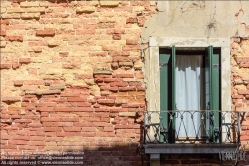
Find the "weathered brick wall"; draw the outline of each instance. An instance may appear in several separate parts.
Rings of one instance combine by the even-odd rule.
[[[144,77],[142,69],[143,65],[142,49],[148,45],[140,43],[140,36],[144,23],[156,10],[155,2],[139,1],[71,1],[61,0],[41,1],[12,0],[8,1],[1,1],[1,96],[1,152],[42,151],[84,151],[85,165],[96,165],[100,163],[104,165],[141,165],[141,159],[136,149],[141,139],[142,112],[146,110]],[[232,93],[233,109],[239,111],[248,111],[249,105],[249,38],[232,38],[231,43]],[[188,165],[197,164],[221,164],[216,157],[215,163],[210,163],[210,156],[187,156],[171,158],[164,156],[160,164],[184,164]],[[249,121],[243,120],[241,140],[244,148],[248,150],[249,138]]]
[[[241,134],[241,142],[243,149],[249,150],[249,113],[249,61],[249,42],[248,38],[232,38],[231,41],[231,71],[232,89],[231,89],[233,108],[231,109],[238,111],[245,111],[248,113],[243,113],[242,121],[241,126],[242,129]]]
[[[100,163],[104,165],[141,165],[141,160],[136,151],[141,138],[141,127],[142,113],[145,109],[145,88],[142,69],[143,61],[141,55],[140,34],[145,20],[157,11],[155,4],[148,1],[39,1],[14,0],[16,1],[1,1],[1,128],[1,149],[3,153],[27,151],[83,151],[86,165],[96,165]]]

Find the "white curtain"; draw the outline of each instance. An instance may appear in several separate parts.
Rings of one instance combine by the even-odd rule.
[[[186,111],[200,110],[201,108],[201,74],[202,56],[194,55],[179,55],[177,56],[176,57],[176,67],[175,71],[176,77],[176,106],[177,110]],[[181,114],[177,114],[176,123],[176,131],[178,136],[181,137],[187,137],[185,136],[191,137],[195,137],[197,132],[198,132],[200,124],[200,114],[197,112],[193,114],[193,119],[191,119],[191,114],[189,113],[182,113],[183,119],[181,118]],[[200,136],[201,134],[202,133],[197,134]]]

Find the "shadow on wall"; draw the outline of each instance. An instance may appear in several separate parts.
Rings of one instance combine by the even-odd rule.
[[[76,148],[74,140],[71,145],[75,145],[70,147],[69,142],[65,142],[69,144],[65,148],[74,150],[68,150],[64,152],[56,150],[55,146],[55,150],[45,151],[37,151],[25,150],[21,151],[15,150],[10,150],[1,152],[1,156],[0,165],[5,166],[14,166],[16,165],[21,166],[25,166],[30,165],[34,166],[65,165],[73,165],[77,166],[81,165],[106,166],[149,166],[149,155],[145,155],[143,146],[139,142],[133,143],[132,142],[128,143],[112,143],[113,145],[111,146],[108,140],[109,137],[103,137],[106,142],[101,139],[93,137],[84,137],[83,139],[91,139],[96,141],[90,142],[90,146],[88,145],[87,147],[80,145]],[[143,127],[141,122],[140,124],[140,141],[142,144],[143,132]]]
[[[2,157],[1,164],[3,166],[8,166],[13,165],[24,166],[31,165],[35,166],[62,165],[73,165],[77,166],[81,165],[106,166],[149,166],[149,156],[140,156],[140,151],[139,147],[135,144],[130,144],[126,146],[105,147],[91,148],[86,148],[82,151],[73,151],[61,152],[57,151],[43,152],[27,152],[24,154],[13,153],[13,152],[6,155],[7,153]]]

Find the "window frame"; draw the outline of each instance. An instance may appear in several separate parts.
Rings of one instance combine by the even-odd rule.
[[[147,106],[148,111],[160,111],[160,75],[159,52],[159,48],[171,48],[173,45],[177,48],[191,48],[196,49],[200,48],[205,48],[211,45],[215,48],[215,47],[219,47],[221,51],[221,67],[220,65],[221,71],[221,86],[220,90],[221,98],[221,110],[227,111],[231,111],[231,106],[230,71],[230,39],[226,38],[178,38],[156,37],[150,37],[149,44],[149,54],[147,57],[145,54],[145,69],[147,84],[146,98],[148,103]],[[152,120],[155,119],[155,123],[158,117],[152,117]],[[227,121],[231,121],[228,116]]]
[[[159,54],[160,76],[160,101],[164,101],[160,105],[160,117],[161,115],[160,129],[165,129],[162,133],[163,135],[160,134],[160,142],[166,142],[173,143],[178,140],[178,137],[175,138],[178,128],[176,128],[176,116],[172,113],[173,117],[171,124],[173,126],[168,126],[170,121],[168,113],[164,110],[170,110],[173,112],[177,111],[176,100],[176,75],[175,71],[176,67],[176,56],[187,55],[189,56],[194,55],[198,55],[202,56],[203,65],[205,65],[201,67],[205,70],[203,73],[205,75],[204,78],[202,95],[203,103],[205,103],[205,108],[201,108],[200,110],[205,110],[208,106],[212,110],[220,110],[220,54],[220,48],[213,48],[213,46],[209,46],[206,48],[200,48],[200,50],[192,49],[193,48],[180,49],[173,46],[170,49],[166,48],[159,48]],[[209,125],[210,121],[205,122],[207,126],[206,130],[209,131],[209,141],[219,143],[220,136],[215,137],[215,129],[219,130],[220,126],[220,116],[218,112],[212,112],[214,117],[215,123]],[[189,133],[186,133],[186,139],[188,139]],[[210,91],[206,92],[207,86]],[[218,67],[213,67],[213,65],[217,65],[218,63]],[[208,102],[207,99],[207,93],[211,95],[208,96]],[[167,138],[170,134],[171,138]],[[207,105],[207,101],[210,105],[210,106]]]

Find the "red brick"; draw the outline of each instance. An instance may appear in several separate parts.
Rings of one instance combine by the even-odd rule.
[[[92,127],[82,127],[81,131],[86,132],[95,132],[95,129]]]
[[[7,36],[6,35],[5,40],[10,41],[23,41],[23,36]]]
[[[108,86],[100,86],[100,90],[103,91],[108,91],[110,87]]]
[[[89,86],[87,85],[72,85],[71,88],[76,90],[80,89],[84,89],[85,90],[89,89]]]
[[[133,60],[129,57],[119,56],[114,56],[113,58],[113,62],[130,62]]]
[[[239,89],[238,92],[238,94],[245,95],[245,94],[248,95],[249,94],[249,90],[243,89]]]
[[[49,113],[47,112],[41,112],[41,116],[45,116],[48,117],[49,115]]]
[[[43,111],[48,112],[52,112],[56,109],[53,107],[37,107],[37,111]]]
[[[137,18],[127,18],[126,21],[127,24],[132,23],[137,23]]]
[[[133,129],[133,125],[115,125],[115,129]]]
[[[5,119],[9,119],[10,117],[10,115],[4,115],[6,114],[0,116],[2,117],[0,118]]]
[[[28,126],[32,128],[38,128],[42,127],[42,124],[38,123],[30,123]]]
[[[95,30],[93,29],[88,29],[84,30],[76,30],[76,35],[80,35],[89,34],[95,34]]]
[[[125,33],[125,29],[117,28],[115,30],[114,28],[114,33],[117,34],[124,34]]]
[[[129,51],[136,50],[140,50],[140,46],[138,45],[125,45],[127,46],[123,46],[122,49],[124,51]]]
[[[60,132],[56,133],[56,136],[59,137],[71,136],[75,136],[76,135],[75,132]]]
[[[78,122],[79,120],[79,118],[77,117],[62,117],[61,120],[63,122]]]
[[[27,134],[31,136],[45,136],[45,132],[43,131],[29,131],[26,133],[25,131],[25,134]]]
[[[69,132],[75,132],[73,131],[77,132],[81,131],[81,128],[79,127],[63,127],[64,131]]]
[[[37,115],[27,114],[29,115],[25,115],[24,114],[23,119],[38,120],[40,119],[40,117],[41,116]],[[32,110],[33,110],[33,109],[32,108]]]
[[[102,50],[105,51],[121,51],[121,46],[116,46],[104,45],[103,47],[102,45]]]
[[[104,78],[104,82],[108,83],[111,82],[120,82],[122,80],[119,78]]]
[[[1,132],[1,140],[10,140],[11,138],[11,136],[6,134],[2,134]],[[2,143],[2,142],[1,141],[1,143]]]
[[[146,88],[139,86],[138,88],[137,86],[137,91],[145,91],[146,89]]]
[[[111,81],[110,86],[113,86],[124,87],[128,86],[128,83],[126,82],[112,82]]]
[[[73,122],[55,122],[55,125],[58,126],[73,126]]]
[[[41,117],[41,122],[51,122],[55,121],[56,122],[60,121],[60,118],[44,117]]]
[[[110,112],[114,113],[121,112],[128,112],[128,108],[112,108],[111,107]]]
[[[103,51],[99,51],[97,52],[91,52],[90,51],[89,56],[99,56],[103,57],[107,56],[107,52]]]
[[[97,102],[100,104],[108,104],[106,105],[110,104],[114,104],[115,102],[115,100],[111,99],[99,99]]]
[[[68,97],[68,101],[75,102],[84,102],[88,100],[86,98],[76,97]]]
[[[16,119],[15,122],[20,123],[31,123],[33,121],[29,119]]]
[[[29,145],[41,146],[45,146],[46,144],[46,142],[42,141],[29,141],[28,144]]]
[[[96,137],[115,137],[115,134],[112,132],[96,132]]]
[[[121,40],[121,35],[119,34],[113,34],[113,40]]]
[[[30,137],[29,136],[25,136],[15,135],[13,137],[12,135],[12,140],[30,140]]]
[[[14,85],[17,86],[22,86],[24,81],[18,80],[16,81],[14,81]]]
[[[38,107],[44,107],[42,108],[49,107],[56,107],[57,105],[57,103],[55,102],[39,102]]]
[[[127,39],[126,40],[126,44],[129,45],[137,45],[138,43],[138,41],[137,40]]]
[[[53,30],[36,30],[36,35],[39,36],[54,36],[55,35],[55,31]]]
[[[80,132],[76,133],[77,136],[90,137],[95,137],[96,135],[96,133],[94,132]]]
[[[77,112],[88,111],[92,111],[94,110],[90,107],[57,107],[56,106],[55,111],[62,112]]]
[[[93,79],[93,75],[82,74],[80,75],[75,75],[75,78],[80,79]]]
[[[136,90],[136,87],[134,86],[130,86],[128,87],[119,87],[119,91],[123,92],[124,91],[132,91]]]
[[[9,69],[13,66],[11,64],[0,64],[0,69]]]
[[[47,132],[58,132],[62,131],[62,128],[58,127],[44,127],[44,131]]]
[[[60,51],[59,56],[63,57],[67,57],[69,54],[69,52],[61,52]]]
[[[86,102],[78,102],[77,105],[79,107],[89,107],[93,104]]]
[[[138,23],[140,27],[143,27],[146,20],[146,18],[144,17],[138,17]]]
[[[245,61],[244,63],[240,63],[239,66],[244,68],[248,68],[249,67],[249,63],[248,62],[246,63]]]
[[[134,78],[134,74],[117,74],[117,77],[122,78]]]
[[[114,131],[114,128],[112,127],[104,127],[104,131]]]
[[[76,122],[72,123],[75,125],[73,126],[80,127],[88,127],[93,126],[93,123],[91,122],[87,119],[87,121],[81,122]],[[93,120],[96,121],[98,120]]]
[[[12,140],[8,141],[8,144],[11,145],[13,144],[14,145],[27,145],[27,142],[29,141],[23,140]]]
[[[141,86],[143,84],[140,82],[129,82],[129,85],[132,86]]]
[[[42,126],[47,127],[52,127],[57,126],[53,123],[55,122],[44,122],[43,121]]]
[[[4,114],[14,115],[18,115],[20,113],[16,111],[3,111],[2,109],[1,113]]]
[[[103,126],[110,126],[111,124],[103,122],[93,122],[94,126],[98,126],[96,127]]]
[[[20,63],[13,63],[12,66],[13,69],[16,69],[20,67],[21,66]]]
[[[8,25],[9,24],[9,20],[0,20],[0,24]]]
[[[109,108],[95,108],[95,112],[109,112],[110,111]]]
[[[31,62],[31,58],[19,58],[19,63],[30,63]]]
[[[0,30],[0,36],[6,36],[6,31]]]
[[[103,122],[108,122],[106,123],[110,122],[110,118],[109,117],[107,118],[103,117],[102,116],[100,121]]]

